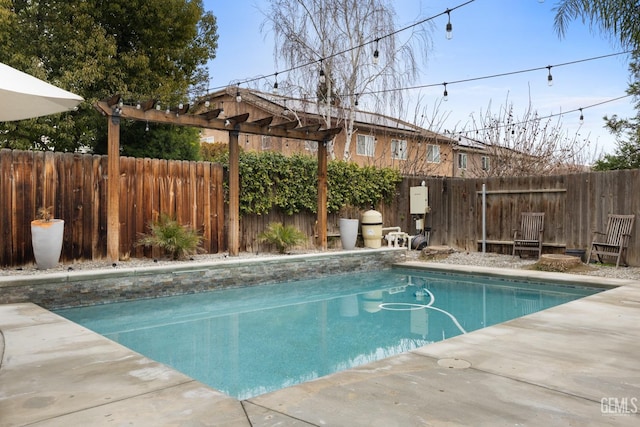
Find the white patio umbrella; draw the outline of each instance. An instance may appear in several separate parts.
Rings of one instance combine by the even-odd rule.
[[[4,64],[0,62],[0,121],[11,121],[20,120],[42,116],[73,110],[84,99],[79,96]]]

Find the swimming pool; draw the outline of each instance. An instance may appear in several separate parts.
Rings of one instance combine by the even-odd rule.
[[[375,272],[333,275],[318,279],[216,291],[205,293],[60,310],[57,313],[151,358],[171,366],[198,380],[239,399],[244,399],[356,366],[560,304],[598,292],[599,289],[544,284],[476,276],[455,275],[399,268]]]

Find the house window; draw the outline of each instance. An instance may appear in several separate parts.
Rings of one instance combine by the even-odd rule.
[[[440,163],[440,149],[439,145],[435,145],[429,144],[427,146],[427,162],[432,163]]]
[[[364,156],[373,157],[375,150],[375,138],[370,135],[357,135],[357,144],[356,151],[357,155]]]
[[[407,140],[402,140],[392,139],[391,144],[392,158],[396,159],[407,160]]]
[[[458,156],[458,168],[461,169],[466,169],[467,167],[467,154],[465,153],[459,153]]]
[[[262,150],[269,150],[271,147],[271,137],[263,134],[261,142],[261,146]]]
[[[487,171],[490,169],[490,158],[487,156],[482,156],[481,159],[481,166],[482,170]]]

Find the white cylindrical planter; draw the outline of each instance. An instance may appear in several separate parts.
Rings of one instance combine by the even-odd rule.
[[[53,219],[48,221],[38,220],[31,221],[32,244],[34,256],[38,269],[46,269],[51,268],[57,265],[59,261],[62,247],[64,226],[64,220],[58,219]]]
[[[340,236],[343,249],[347,250],[351,250],[355,248],[358,233],[359,221],[358,219],[352,219],[340,218],[339,221]]]

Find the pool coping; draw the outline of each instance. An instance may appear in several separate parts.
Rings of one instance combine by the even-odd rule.
[[[510,275],[530,279],[605,286],[608,290],[573,302],[359,367],[243,401],[238,401],[31,303],[0,305],[3,335],[6,346],[0,369],[0,420],[9,425],[98,425],[129,421],[141,425],[199,422],[203,425],[413,425],[434,423],[504,425],[534,420],[536,425],[565,425],[570,422],[586,425],[635,425],[639,420],[637,412],[620,414],[615,403],[640,397],[640,385],[632,379],[640,377],[640,367],[633,363],[633,354],[640,354],[640,333],[636,327],[640,320],[640,282],[635,281],[532,271],[413,262],[402,262],[396,266],[430,270],[502,276]],[[451,367],[452,361],[469,362],[467,370]]]

